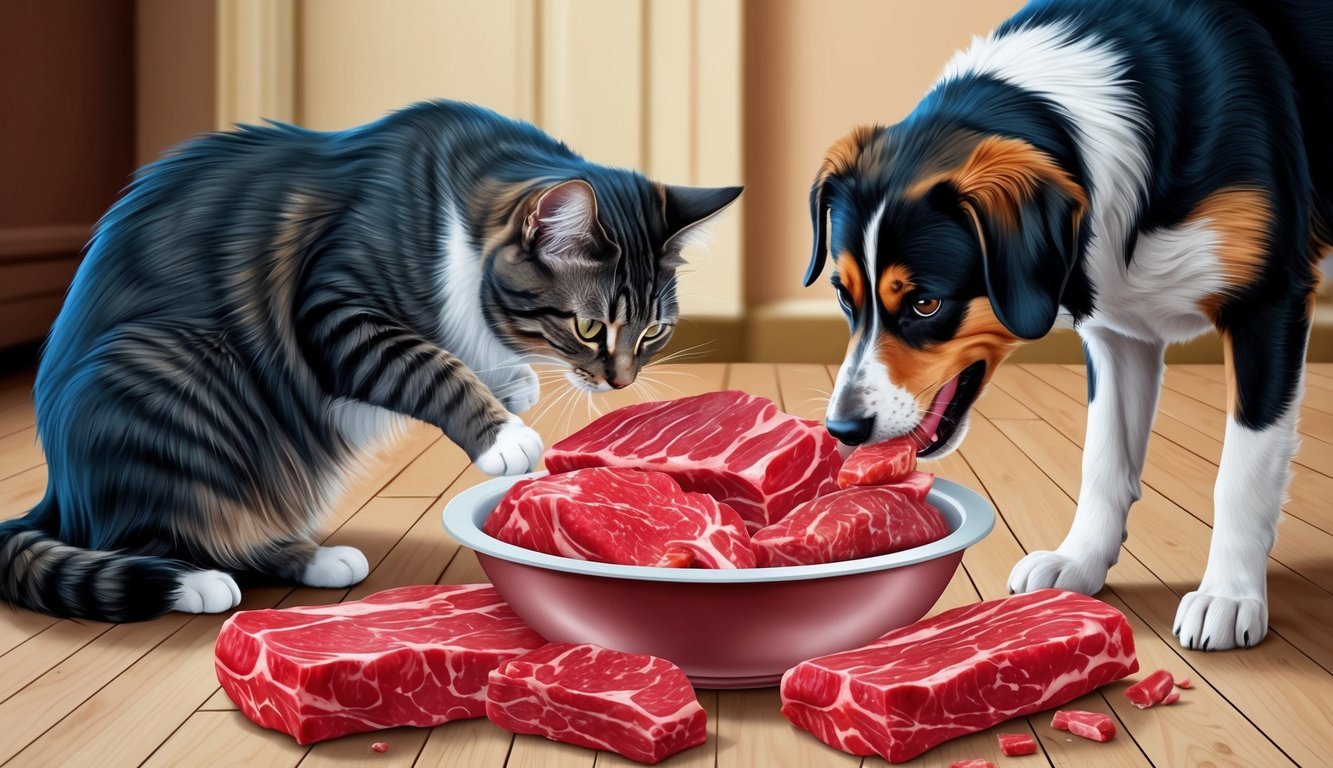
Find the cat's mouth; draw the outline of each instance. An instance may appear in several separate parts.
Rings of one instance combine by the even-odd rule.
[[[598,393],[612,390],[611,384],[603,380],[599,381],[596,377],[580,369],[575,368],[566,371],[565,376],[568,381],[579,390],[591,393]]]

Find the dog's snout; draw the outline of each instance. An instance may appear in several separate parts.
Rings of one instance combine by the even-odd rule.
[[[827,431],[844,444],[856,446],[863,443],[871,436],[876,418],[872,415],[867,417],[844,419],[827,419],[825,423]]]

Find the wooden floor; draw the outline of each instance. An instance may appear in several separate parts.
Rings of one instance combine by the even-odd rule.
[[[1248,652],[1183,652],[1170,633],[1178,599],[1194,587],[1205,565],[1212,514],[1210,496],[1221,448],[1225,387],[1219,367],[1173,367],[1167,375],[1143,489],[1120,560],[1101,597],[1130,617],[1144,670],[1165,667],[1195,682],[1177,706],[1139,711],[1125,699],[1121,682],[1070,705],[1112,714],[1121,734],[1107,745],[1072,739],[1041,714],[946,744],[912,764],[941,767],[964,757],[986,757],[1003,766],[1327,766],[1333,759],[1333,364],[1311,365],[1300,427],[1304,436],[1278,542],[1269,565],[1272,632],[1262,645]],[[349,737],[308,748],[248,723],[218,689],[212,666],[212,645],[224,617],[173,615],[148,623],[117,626],[66,621],[0,608],[0,764],[31,766],[309,766],[340,764],[602,768],[629,764],[620,758],[505,732],[483,720]],[[969,550],[937,609],[1004,595],[1008,570],[1026,551],[1058,545],[1071,519],[1078,489],[1086,384],[1080,367],[1010,365],[998,371],[990,391],[978,404],[964,448],[938,465],[940,473],[989,495],[1004,519],[986,540]],[[438,519],[444,501],[483,478],[456,448],[425,427],[414,430],[354,489],[329,524],[327,543],[360,546],[374,566],[367,581],[350,590],[269,588],[246,594],[243,609],[339,601],[404,584],[483,581],[476,559],[447,538]],[[709,716],[710,740],[663,765],[717,768],[883,765],[830,750],[780,717],[776,689],[699,694]],[[829,369],[810,365],[708,364],[651,368],[646,387],[608,395],[596,403],[604,409],[643,399],[734,387],[771,398],[791,412],[816,418],[832,385]],[[0,518],[21,514],[41,496],[46,478],[28,397],[30,375],[0,380]],[[536,408],[536,426],[550,442],[585,423],[593,412],[585,399],[553,400]],[[1043,750],[1033,757],[1001,758],[995,732],[1035,733]],[[369,751],[373,740],[390,744],[387,755]]]

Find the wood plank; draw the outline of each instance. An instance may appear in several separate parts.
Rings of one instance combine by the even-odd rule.
[[[1145,485],[1163,494],[1210,526],[1212,522],[1212,486],[1218,468],[1199,452],[1220,458],[1221,444],[1198,431],[1185,427],[1170,417],[1159,415],[1154,430],[1156,437],[1151,441],[1143,479]],[[1333,550],[1333,536],[1295,515],[1288,514],[1280,525],[1278,541],[1273,553],[1274,559],[1292,568],[1325,590],[1333,590],[1333,573],[1324,567],[1327,552]],[[1083,379],[1074,376],[1075,383],[1063,378],[1055,367],[1046,367],[1039,381],[1027,381],[1022,384],[1037,394],[1033,406],[1050,425],[1078,445],[1082,446],[1085,430],[1085,419],[1071,413],[1058,402],[1061,392],[1071,399],[1069,388]],[[1318,492],[1302,484],[1302,472],[1298,466],[1293,484],[1297,489],[1288,505],[1296,504],[1308,507],[1315,502],[1311,495]],[[1193,450],[1186,450],[1173,438],[1180,439],[1179,432],[1192,443]]]
[[[861,759],[830,748],[808,734],[795,729],[780,713],[780,696],[777,688],[721,692],[718,707],[717,768],[748,768],[753,765],[768,768],[809,768],[820,766],[855,768],[861,764]]]
[[[797,416],[822,422],[827,406],[827,395],[833,383],[826,366],[809,364],[783,364],[776,367],[781,394],[782,410]]]
[[[33,508],[44,496],[47,483],[47,466],[42,464],[0,480],[0,520],[20,517]]]
[[[1302,690],[1296,679],[1326,680],[1328,674],[1276,634],[1258,648],[1239,653],[1202,653],[1180,651],[1170,632],[1179,597],[1130,554],[1111,573],[1112,596],[1120,598],[1151,631],[1136,631],[1136,646],[1159,645],[1177,658],[1160,657],[1176,674],[1205,679],[1219,695],[1202,694],[1189,698],[1189,707],[1210,708],[1199,720],[1211,724],[1208,730],[1175,734],[1191,743],[1186,747],[1172,741],[1171,753],[1184,751],[1221,765],[1276,765],[1283,761],[1275,752],[1273,742],[1299,763],[1318,763],[1333,745],[1333,736],[1324,725],[1333,712],[1333,686],[1307,686]],[[977,418],[963,451],[1025,550],[1052,549],[1060,542],[1072,516],[1074,502],[1038,465],[1020,452],[991,422]],[[1107,698],[1116,709],[1129,702],[1110,694]],[[1166,756],[1148,753],[1155,764],[1169,765]],[[1127,726],[1135,721],[1127,711],[1120,713]],[[1254,665],[1261,665],[1267,674],[1254,675]],[[1245,706],[1243,714],[1224,702]],[[1139,742],[1147,750],[1151,740]],[[1249,674],[1238,671],[1250,666]]]
[[[1059,380],[1059,368],[1051,367],[1039,377],[1026,370],[1015,371],[998,385],[1014,391],[1026,392],[1031,399],[1032,407],[1048,422],[1081,444],[1086,426],[1086,412],[1078,413],[1071,409],[1073,402],[1067,391],[1046,382]],[[1333,533],[1333,506],[1327,505],[1327,498],[1333,498],[1333,479],[1314,472],[1301,472],[1298,467],[1293,475],[1288,497],[1283,509],[1290,517],[1298,519],[1326,534]],[[1153,440],[1149,447],[1150,454],[1155,451],[1170,453],[1199,473],[1210,472],[1215,476],[1215,470],[1210,470],[1163,440]],[[1194,481],[1194,491],[1209,489],[1207,509],[1211,510],[1211,497],[1212,477],[1205,480],[1199,474]],[[1148,474],[1154,466],[1172,470],[1174,465],[1166,462],[1150,463],[1145,473],[1145,482],[1149,482]],[[1163,390],[1163,395],[1172,394],[1188,400],[1185,396]],[[1216,449],[1220,456],[1220,442]]]
[[[366,733],[356,734],[313,744],[299,764],[303,768],[326,768],[330,766],[343,766],[374,761],[375,767],[398,768],[410,768],[423,748],[431,729],[402,727]],[[388,745],[388,750],[380,754],[371,749],[371,744],[382,742]]]
[[[1131,513],[1129,538],[1124,546],[1156,575],[1172,586],[1180,596],[1195,588],[1207,561],[1211,529],[1203,522],[1149,487]],[[1304,579],[1281,563],[1270,559],[1269,570],[1270,627],[1328,670],[1333,670],[1333,649],[1326,640],[1333,632],[1333,594]],[[1079,464],[1075,459],[1079,446],[1058,433],[1049,424],[1015,420],[995,422],[995,426],[1069,496],[1076,499],[1078,494]]]
[[[144,768],[278,768],[297,764],[308,748],[298,745],[290,738],[259,727],[235,713],[201,711],[193,714],[143,763]]]
[[[425,745],[415,763],[418,768],[503,768],[509,755],[514,736],[483,718],[451,722],[431,729]]]
[[[43,464],[45,459],[37,437],[36,427],[29,427],[0,438],[0,480],[9,478]]]

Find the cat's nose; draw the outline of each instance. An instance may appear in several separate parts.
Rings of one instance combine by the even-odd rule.
[[[607,378],[607,383],[615,390],[623,389],[629,386],[634,382],[632,377],[621,378],[617,377]]]

